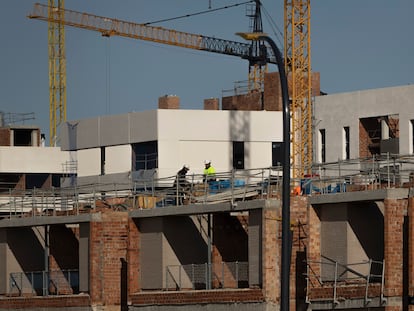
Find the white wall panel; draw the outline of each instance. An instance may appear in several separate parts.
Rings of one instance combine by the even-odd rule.
[[[8,147],[0,147],[0,172],[5,173],[63,173],[64,164],[70,161],[70,153],[66,151],[61,151],[59,147]]]
[[[80,177],[85,176],[96,175],[100,175],[101,171],[100,161],[101,159],[101,155],[100,148],[94,148],[90,149],[80,150],[76,153],[78,153],[77,157],[78,161],[78,176]]]
[[[131,171],[132,163],[132,149],[130,145],[122,145],[120,146],[105,147],[105,152],[106,159],[105,168],[105,174],[117,173]]]

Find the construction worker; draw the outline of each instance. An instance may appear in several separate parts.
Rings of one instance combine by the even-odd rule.
[[[216,179],[216,172],[214,168],[214,167],[211,166],[211,160],[206,160],[204,161],[205,167],[203,174],[203,182],[208,182],[217,180]]]
[[[182,168],[178,171],[176,175],[176,179],[174,182],[174,187],[178,186],[177,185],[182,188],[187,188],[189,184],[186,178],[186,175],[190,169],[190,168],[188,165],[184,164]]]
[[[187,196],[187,192],[191,189],[190,184],[186,179],[186,175],[190,169],[188,165],[184,164],[182,168],[177,172],[175,181],[174,182],[173,186],[175,190],[174,190],[177,196],[175,199],[176,205],[183,205]]]

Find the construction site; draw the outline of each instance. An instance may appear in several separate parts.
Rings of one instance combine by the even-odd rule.
[[[35,4],[28,18],[47,22],[49,34],[50,146],[45,145],[46,138],[39,127],[21,122],[34,119],[32,114],[0,114],[0,310],[123,310],[161,311],[166,310],[382,310],[387,311],[414,310],[414,84],[327,95],[321,91],[320,73],[311,71],[310,52],[310,1],[285,1],[285,40],[283,52],[274,46],[262,29],[260,1],[251,1],[251,31],[246,42],[236,42],[124,21],[66,9],[63,0],[49,0],[47,5]],[[239,57],[249,62],[247,89],[227,96],[205,99],[199,110],[181,109],[179,95],[158,96],[157,109],[73,120],[66,120],[65,65],[63,54],[65,26],[94,31],[106,36],[121,36],[202,51]],[[210,179],[202,164],[205,160],[216,168]],[[268,71],[268,64],[278,65],[278,72]],[[178,170],[186,168],[183,180]]]

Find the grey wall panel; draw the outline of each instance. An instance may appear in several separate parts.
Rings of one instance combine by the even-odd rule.
[[[162,249],[163,233],[162,235],[163,222],[162,218],[152,218],[150,219],[141,219],[139,225],[140,226],[141,238],[140,254],[141,268],[141,281],[142,289],[152,289],[157,290],[162,289],[163,272],[162,263]]]
[[[150,111],[146,111],[138,113],[129,113],[130,131],[130,143],[158,140],[158,110],[152,110]]]
[[[122,114],[124,115],[104,116],[100,118],[100,146],[107,146],[125,144],[129,143],[129,114]]]
[[[76,150],[99,147],[103,146],[120,145],[146,141],[157,140],[158,135],[157,114],[157,110],[151,110],[153,111],[133,112],[127,114],[106,116],[94,118],[70,121],[66,122],[62,127],[61,138],[61,146],[62,150]]]
[[[70,150],[76,150],[95,147],[99,146],[99,126],[100,118],[92,118],[94,119],[76,120],[65,123],[62,127],[61,136],[61,147],[63,151]]]
[[[347,208],[342,205],[330,205],[328,204],[321,209],[321,255],[338,262],[342,264],[347,264]],[[325,280],[333,280],[335,276],[335,267],[331,261],[322,258],[322,261],[326,263],[322,265],[322,278]]]

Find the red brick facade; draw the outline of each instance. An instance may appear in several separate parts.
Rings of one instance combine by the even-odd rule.
[[[91,219],[89,237],[89,277],[90,288],[89,295],[83,294],[74,297],[63,285],[61,294],[68,295],[60,297],[12,298],[0,299],[0,308],[20,308],[58,306],[101,306],[106,309],[121,309],[123,304],[129,303],[136,306],[148,304],[197,304],[237,302],[266,302],[277,306],[280,302],[281,236],[281,208],[277,204],[273,207],[267,206],[262,211],[261,219],[262,251],[262,288],[251,288],[225,289],[201,290],[145,292],[141,290],[140,279],[140,232],[138,220],[128,217],[128,213],[103,209]],[[371,283],[367,290],[365,283],[360,286],[353,284],[340,284],[335,288],[328,282],[321,285],[312,275],[321,275],[321,267],[318,263],[321,259],[321,223],[319,207],[309,205],[307,196],[291,197],[292,254],[290,277],[290,310],[303,310],[306,306],[306,299],[318,301],[332,301],[335,296],[342,299],[357,300],[384,297],[389,303],[382,302],[385,310],[403,310],[405,275],[409,276],[407,295],[414,296],[413,280],[414,276],[413,263],[410,254],[406,264],[402,247],[406,243],[409,250],[408,255],[413,252],[414,230],[406,230],[413,226],[414,212],[414,199],[396,199],[388,198],[383,201],[384,235],[385,285],[383,293],[380,283]],[[213,263],[229,262],[235,260],[247,260],[249,218],[245,216],[234,217],[227,213],[218,213],[213,215]],[[61,225],[50,226],[50,270],[76,268],[78,263],[72,260],[78,256],[72,256],[77,250],[78,230]],[[312,287],[308,287],[306,281],[307,263],[313,272],[308,275]],[[236,280],[227,278],[224,283],[231,284]],[[58,244],[62,240],[67,242]]]

